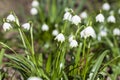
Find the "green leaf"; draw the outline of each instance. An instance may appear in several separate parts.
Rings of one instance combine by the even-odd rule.
[[[47,61],[46,68],[46,72],[49,73],[51,69],[51,58],[52,58],[51,54],[50,54]]]
[[[0,53],[0,66],[2,63],[2,61],[5,49],[2,49]]]
[[[104,51],[98,59],[94,66],[93,65],[92,72],[89,74],[93,74],[90,76],[90,80],[95,80],[95,78],[101,65],[104,58],[108,51],[107,49],[106,51]]]

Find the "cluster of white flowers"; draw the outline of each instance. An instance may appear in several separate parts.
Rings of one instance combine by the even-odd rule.
[[[76,47],[78,46],[78,42],[75,40],[73,35],[70,35],[68,41],[70,42],[70,46],[71,48]]]
[[[39,2],[37,0],[33,0],[31,4],[32,8],[31,7],[30,14],[33,15],[37,15],[38,14],[38,10],[37,9],[39,5]]]
[[[44,80],[38,77],[30,77],[26,80]]]
[[[99,23],[104,22],[105,18],[104,19],[103,13],[102,15],[101,13],[97,15],[96,18],[96,22],[101,22]]]
[[[43,24],[41,28],[43,32],[44,31],[48,31],[49,30],[49,26],[47,24]]]
[[[8,15],[6,19],[7,22],[5,22],[3,23],[3,27],[4,31],[6,31],[10,29],[11,28],[12,28],[11,24],[8,22],[15,22],[16,20],[15,16],[11,13],[11,14]]]
[[[107,11],[110,10],[110,6],[109,3],[105,3],[102,5],[102,9]]]
[[[80,34],[81,36],[81,38],[85,38],[86,40],[86,38],[91,36],[92,38],[96,38],[96,35],[94,29],[90,26],[87,27],[83,30],[82,30]]]
[[[10,22],[14,22],[19,26],[20,26],[19,23],[18,18],[17,20],[17,16],[16,18],[12,13],[8,15],[6,19],[6,22],[3,23],[3,27],[4,31],[6,31],[12,28],[12,24],[11,26]],[[30,28],[30,23],[24,23],[22,26],[24,29],[29,30]]]
[[[114,28],[113,31],[113,35],[115,35],[120,36],[120,29],[118,28]]]
[[[73,15],[69,12],[66,12],[64,15],[63,20],[67,20],[72,22],[73,24],[78,25],[80,22],[81,24],[81,18],[77,15],[71,16]]]

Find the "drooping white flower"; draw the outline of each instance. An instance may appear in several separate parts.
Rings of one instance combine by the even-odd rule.
[[[37,0],[33,0],[31,5],[33,6],[31,7],[38,7],[39,6],[39,2]]]
[[[88,18],[86,17],[88,16],[86,12],[85,11],[81,13],[80,16],[82,19]]]
[[[11,25],[11,24],[6,22],[3,24],[3,27],[4,31],[8,30],[13,27]]]
[[[41,28],[43,32],[44,31],[48,31],[49,30],[49,26],[47,24],[43,24]]]
[[[105,19],[103,15],[103,13],[102,15],[101,13],[97,15],[96,18],[96,22],[104,22],[104,18]]]
[[[74,15],[71,20],[73,24],[78,25],[80,22],[81,24],[81,19],[78,15]]]
[[[43,80],[41,78],[37,77],[30,77],[26,80]]]
[[[72,35],[70,35],[68,40],[69,40],[70,43],[74,38],[74,36]]]
[[[29,30],[30,28],[30,23],[24,23],[22,26],[24,29]]]
[[[115,17],[112,15],[110,15],[107,19],[108,22],[115,23],[116,21]]]
[[[91,36],[92,38],[96,38],[96,35],[94,29],[90,26],[88,26],[88,27],[81,31],[81,32],[80,34],[82,39],[84,36],[85,40],[86,38]]]
[[[99,34],[100,37],[106,37],[107,35],[107,31],[105,30],[101,30]]]
[[[58,31],[57,29],[56,29],[52,31],[52,35],[55,36],[57,36],[59,32]]]
[[[35,8],[31,8],[30,13],[32,15],[37,15],[38,14],[38,10]]]
[[[16,20],[14,15],[13,14],[9,14],[6,19],[7,19],[8,22],[13,22],[11,21],[15,22],[15,20]]]
[[[55,41],[56,39],[57,41],[62,43],[63,42],[65,41],[65,38],[63,34],[61,33],[60,33],[55,37]]]
[[[66,12],[64,15],[63,20],[66,20],[71,21],[72,15],[70,12]]]
[[[102,7],[102,9],[107,11],[110,10],[110,7],[109,3],[104,3]]]
[[[114,30],[113,28],[113,35],[115,35],[120,36],[120,29],[119,28],[115,28]]]
[[[78,42],[75,40],[73,40],[70,42],[70,46],[71,48],[76,47],[78,46]]]

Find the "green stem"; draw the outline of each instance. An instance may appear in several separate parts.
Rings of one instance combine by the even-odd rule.
[[[33,27],[31,26],[30,30],[31,38],[31,39],[32,51],[33,56],[35,54],[34,49],[34,44],[33,39],[34,41],[33,36]]]
[[[29,58],[28,53],[26,49],[27,49],[27,46],[26,46],[24,38],[22,32],[20,28],[18,28],[19,33],[22,40],[22,42],[25,48],[25,52],[27,55],[28,60]]]
[[[84,43],[83,50],[83,59],[85,56],[85,51],[86,43],[86,39],[84,39]]]

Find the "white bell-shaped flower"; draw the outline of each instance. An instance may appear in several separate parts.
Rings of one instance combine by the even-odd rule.
[[[6,22],[3,24],[3,28],[5,32],[6,31],[10,29],[11,28],[12,28],[11,24]]]
[[[70,43],[74,38],[74,36],[72,35],[70,35],[68,40],[69,40]]]
[[[9,14],[6,19],[7,19],[8,22],[13,22],[11,21],[15,22],[15,20],[16,20],[14,15],[13,14]]]
[[[74,15],[71,20],[73,24],[78,25],[80,22],[81,24],[81,19],[78,15]]]
[[[57,41],[62,43],[63,42],[65,41],[65,38],[63,34],[61,33],[60,33],[55,37],[55,41],[56,39]]]
[[[49,30],[49,26],[47,24],[43,24],[41,28],[43,32],[44,31],[48,31]]]
[[[120,36],[120,29],[119,28],[115,28],[114,30],[113,28],[113,35],[115,35]]]
[[[107,18],[107,22],[115,23],[116,21],[115,17],[112,15],[111,15]]]
[[[44,80],[38,77],[30,77],[26,80]]]
[[[85,11],[81,13],[80,16],[82,19],[86,19],[88,15],[87,14]]]
[[[55,36],[57,36],[59,32],[58,31],[57,29],[56,29],[52,31],[52,35]]]
[[[31,7],[38,7],[39,6],[39,2],[37,0],[33,0],[31,5],[33,6]]]
[[[32,15],[37,15],[38,14],[38,10],[35,8],[31,8],[30,13]]]
[[[91,36],[92,38],[96,38],[96,35],[94,29],[90,26],[88,26],[88,27],[81,31],[81,32],[80,34],[82,39],[84,36],[85,40],[86,38]]]
[[[75,40],[73,40],[70,42],[70,46],[71,48],[76,47],[78,46],[78,42]]]
[[[24,23],[22,26],[24,29],[29,30],[30,28],[30,23]]]
[[[71,21],[72,15],[70,12],[66,12],[64,15],[63,20],[66,20]]]
[[[105,19],[103,15],[103,13],[102,15],[101,13],[97,15],[96,18],[96,22],[101,22],[99,23],[104,22],[104,18]]]
[[[101,30],[99,34],[100,37],[106,37],[107,35],[107,31],[105,30]]]
[[[109,3],[104,3],[102,7],[102,9],[107,11],[110,10],[110,7]]]

